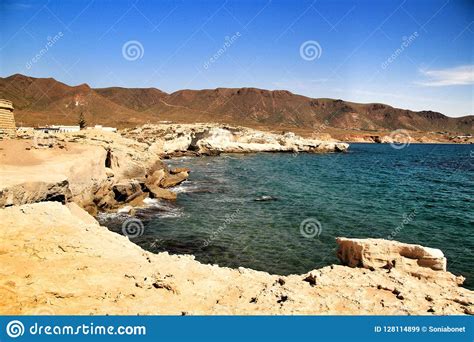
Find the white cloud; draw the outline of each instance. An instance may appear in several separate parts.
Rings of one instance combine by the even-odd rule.
[[[467,85],[474,84],[474,65],[465,65],[452,68],[433,70],[419,70],[423,75],[428,78],[426,81],[417,82],[417,84],[425,86],[430,86],[434,87],[439,86]]]

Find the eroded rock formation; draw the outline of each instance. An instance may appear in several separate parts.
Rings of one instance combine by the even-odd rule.
[[[466,278],[459,276],[455,276],[447,271],[447,261],[442,251],[438,249],[426,247],[420,245],[403,243],[384,239],[360,239],[339,237],[336,240],[338,247],[337,255],[343,265],[351,267],[361,267],[373,270],[382,268],[390,272],[394,269],[401,270],[405,272],[424,279],[438,280],[442,278],[448,277],[450,281],[458,284],[462,284]]]
[[[189,173],[171,174],[158,155],[150,151],[148,145],[131,139],[124,138],[120,134],[95,130],[88,130],[73,133],[45,134],[32,131],[23,131],[19,133],[20,140],[1,141],[2,147],[6,152],[0,157],[0,207],[52,200],[63,202],[75,202],[94,216],[98,211],[116,210],[125,205],[142,206],[144,199],[148,197],[171,199],[176,198],[172,192],[165,189],[185,180]],[[151,184],[152,175],[162,172],[162,182],[166,182],[165,187],[159,183],[151,190],[144,183]]]
[[[442,251],[438,249],[424,247],[419,245],[402,243],[395,241],[380,239],[351,239],[342,237],[337,239],[339,247],[338,256],[343,264],[353,267],[377,268],[382,267],[396,267],[409,269],[415,267],[427,267],[436,270],[446,271],[447,262]]]
[[[345,152],[350,145],[334,141],[327,141],[312,139],[305,139],[290,132],[283,134],[265,132],[243,127],[236,127],[214,124],[163,124],[161,125],[146,125],[137,128],[124,130],[123,135],[150,144],[150,149],[159,154],[163,155],[177,153],[183,153],[213,155],[221,153],[280,152],[306,152],[310,153],[329,152]]]

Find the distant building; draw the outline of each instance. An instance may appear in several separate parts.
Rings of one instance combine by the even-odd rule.
[[[117,130],[117,128],[113,127],[106,127],[105,125],[105,127],[101,125],[96,125],[93,127],[89,127],[86,129],[94,129],[110,132],[116,132]]]
[[[14,110],[12,102],[4,99],[0,99],[0,135],[6,135],[12,137],[16,136],[16,128],[14,116],[13,111]]]
[[[35,128],[35,130],[44,132],[45,133],[63,133],[76,132],[80,131],[80,127],[78,126],[72,126],[54,125],[50,125],[52,126],[48,126]]]

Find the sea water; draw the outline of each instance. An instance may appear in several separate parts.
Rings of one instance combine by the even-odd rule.
[[[474,148],[468,145],[412,144],[401,148],[387,144],[351,144],[348,153],[312,154],[270,153],[242,154],[226,154],[216,157],[181,158],[169,161],[170,167],[185,166],[191,169],[189,180],[177,187],[178,197],[177,202],[155,201],[145,210],[138,211],[137,217],[143,224],[142,235],[130,239],[145,249],[154,252],[168,251],[173,254],[192,254],[201,262],[230,267],[245,267],[282,275],[307,272],[337,262],[335,237],[376,238],[390,239],[441,249],[448,259],[448,271],[467,277],[465,286],[474,288],[474,271],[472,265],[474,253]],[[126,215],[102,217],[102,223],[120,234]]]

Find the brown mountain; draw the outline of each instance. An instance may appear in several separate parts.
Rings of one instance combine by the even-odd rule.
[[[120,105],[136,111],[142,111],[159,104],[161,99],[166,98],[167,93],[155,88],[131,88],[111,87],[109,88],[94,88],[95,91],[106,98]]]
[[[0,78],[0,97],[10,99],[14,103],[17,125],[32,126],[51,124],[77,124],[79,116],[82,112],[89,124],[112,124],[116,126],[125,126],[143,123],[147,118],[141,114],[117,103],[101,95],[96,91],[85,84],[77,86],[69,86],[50,78],[35,78],[16,74],[6,78]]]
[[[69,86],[50,78],[46,79],[29,77],[17,74],[6,78],[0,78],[0,97],[14,101],[17,121],[24,125],[65,124],[76,124],[79,113],[83,112],[89,124],[103,124],[121,127],[167,120],[179,122],[198,122],[209,121],[260,127],[324,131],[331,129],[377,131],[400,129],[423,131],[447,131],[459,133],[474,133],[474,115],[458,118],[450,118],[440,113],[429,111],[414,112],[376,103],[370,104],[359,104],[341,100],[309,98],[283,90],[272,91],[252,88],[219,88],[211,90],[182,90],[169,94],[155,88],[121,88],[117,87],[94,89],[85,84],[77,86]]]

